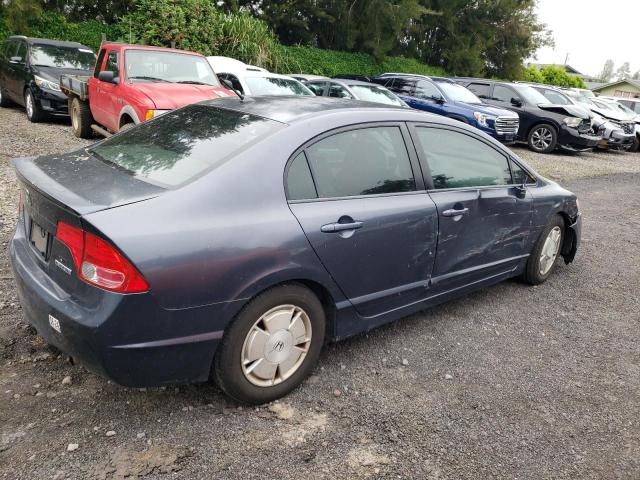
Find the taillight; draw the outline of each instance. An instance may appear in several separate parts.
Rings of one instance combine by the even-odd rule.
[[[145,279],[129,261],[113,246],[102,238],[64,222],[58,222],[56,237],[70,249],[79,277],[86,282],[104,289],[121,293],[135,293],[147,291],[148,285]]]

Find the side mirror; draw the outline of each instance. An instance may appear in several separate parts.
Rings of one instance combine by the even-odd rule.
[[[439,104],[444,104],[445,102],[445,98],[439,95],[434,95],[430,97],[432,100]]]
[[[227,79],[221,79],[221,82],[222,84],[225,88],[233,91],[234,89],[234,88],[231,82]]]
[[[23,64],[24,62],[23,58],[19,56],[14,56],[10,58],[10,63],[15,64]]]
[[[514,106],[518,107],[522,107],[522,103],[519,99],[515,98],[512,98],[511,100],[511,104]]]
[[[119,79],[115,76],[113,71],[100,71],[98,75],[98,80],[103,82],[116,84],[119,83]]]

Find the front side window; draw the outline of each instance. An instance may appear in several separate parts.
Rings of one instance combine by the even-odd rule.
[[[521,167],[516,163],[512,161],[511,163],[511,167],[513,178],[513,183],[521,185],[535,183],[535,179],[530,175]]]
[[[449,130],[426,127],[417,127],[416,129],[420,146],[428,162],[435,189],[442,189],[472,187],[479,187],[512,184],[511,174],[506,156],[479,140],[465,134]]]
[[[95,65],[93,77],[98,78],[99,73],[101,70],[102,65],[106,54],[106,50],[102,49],[99,54]]]
[[[414,96],[418,98],[429,99],[442,97],[442,95],[436,86],[430,82],[422,80],[417,82]]]
[[[470,90],[458,84],[451,82],[445,82],[443,81],[438,83],[439,86],[449,99],[456,102],[461,102],[471,104],[482,104],[481,100]]]
[[[546,99],[550,102],[554,104],[561,105],[569,105],[573,104],[563,95],[559,93],[549,89],[545,89],[542,93]]]
[[[490,88],[490,84],[476,83],[472,83],[467,86],[468,89],[480,98],[489,98]]]
[[[326,198],[406,192],[415,190],[415,181],[405,143],[399,126],[365,128],[336,134],[321,140],[309,147],[306,151],[308,161],[310,165],[319,197]]]
[[[27,51],[27,46],[25,42],[19,42],[18,45],[17,51],[15,55],[20,58],[23,63],[26,59]]]
[[[331,83],[329,88],[329,92],[328,96],[336,98],[353,98],[351,94],[342,86],[337,84]]]
[[[317,82],[315,83],[308,83],[306,86],[317,96],[323,96],[324,92],[325,82]]]
[[[219,86],[219,83],[208,62],[204,57],[175,51],[166,51],[127,49],[125,55],[126,79],[131,82],[155,82],[197,84]]]
[[[244,93],[241,82],[239,81],[238,77],[232,74],[228,73],[218,73],[218,78],[230,82],[233,88],[241,93]]]
[[[106,139],[87,150],[100,160],[143,181],[166,188],[174,188],[193,180],[233,158],[243,151],[285,127],[284,124],[261,117],[207,105],[194,104],[165,114],[153,120],[142,124],[135,128]]]
[[[386,87],[396,93],[401,95],[412,96],[414,95],[416,82],[417,81],[405,78],[395,78],[392,84],[387,83]]]
[[[493,99],[499,101],[506,103],[511,103],[512,99],[517,99],[517,96],[513,90],[507,87],[500,85],[495,85],[493,93]]]
[[[107,62],[105,67],[105,71],[112,71],[114,74],[114,78],[119,78],[119,71],[118,54],[114,51],[110,51],[107,58]]]
[[[93,68],[96,56],[89,48],[67,47],[44,44],[31,44],[30,61],[32,66],[50,67],[67,69],[86,70],[90,70]]]

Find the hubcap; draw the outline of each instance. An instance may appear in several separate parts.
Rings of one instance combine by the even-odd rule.
[[[535,148],[539,150],[544,150],[548,148],[552,143],[553,139],[553,135],[551,131],[546,127],[542,127],[534,131],[532,135],[532,143]]]
[[[34,109],[33,108],[33,101],[32,97],[30,93],[28,93],[26,97],[26,110],[29,117],[32,117]]]
[[[560,227],[556,226],[549,233],[543,246],[539,262],[539,270],[541,275],[546,275],[553,266],[558,255],[562,236]]]
[[[73,130],[74,128],[77,132],[79,123],[78,117],[78,113],[77,108],[75,104],[73,104],[72,107],[71,117]]]
[[[279,384],[295,373],[306,358],[311,343],[312,331],[310,319],[305,311],[299,307],[292,305],[280,305],[268,311],[256,321],[246,336],[241,353],[241,364],[244,375],[252,384],[263,387],[267,387]]]

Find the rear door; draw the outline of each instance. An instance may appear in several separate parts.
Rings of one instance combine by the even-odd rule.
[[[16,44],[16,49],[13,55],[17,60],[8,63],[7,78],[7,89],[9,92],[11,98],[19,104],[24,105],[24,91],[26,76],[27,51],[28,51],[26,42],[19,40],[15,42]]]
[[[525,250],[531,227],[533,198],[529,190],[522,187],[522,169],[515,181],[512,177],[510,160],[505,153],[479,137],[458,129],[414,124],[411,131],[425,170],[429,172],[431,186],[429,193],[436,205],[439,217],[439,233],[437,251],[433,273],[433,285],[435,290],[456,288],[499,274],[512,271],[529,252]]]
[[[330,133],[306,147],[296,155],[288,167],[287,190],[290,206],[318,256],[344,293],[362,316],[371,317],[425,298],[433,265],[437,233],[437,214],[435,205],[425,190],[414,148],[406,148],[411,143],[405,124],[386,123],[364,126],[360,125]]]

